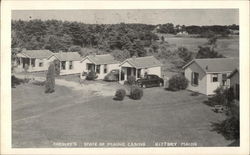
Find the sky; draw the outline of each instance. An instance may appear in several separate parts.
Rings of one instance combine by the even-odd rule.
[[[179,24],[180,25],[224,25],[239,24],[239,11],[236,9],[161,9],[163,10],[157,9],[119,10],[112,9],[114,10],[12,10],[12,20],[24,20],[39,19],[43,20],[54,19],[65,21],[74,21],[81,22],[89,24],[105,24],[128,23],[136,23],[151,24],[155,25],[159,24],[172,23],[175,25]]]

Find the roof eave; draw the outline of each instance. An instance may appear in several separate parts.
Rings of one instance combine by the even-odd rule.
[[[216,71],[212,72],[210,71],[205,73],[208,73],[206,74],[219,73],[229,73],[233,71]]]
[[[196,60],[194,59],[192,60],[182,67],[182,69],[184,69],[190,65]]]

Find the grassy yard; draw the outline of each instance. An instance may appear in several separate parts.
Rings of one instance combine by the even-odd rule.
[[[197,143],[197,146],[226,146],[232,142],[225,140],[223,136],[212,131],[211,123],[225,119],[224,115],[215,113],[206,105],[202,102],[208,98],[203,95],[195,96],[191,96],[189,91],[184,91],[174,92],[163,90],[163,88],[152,88],[144,89],[144,95],[142,99],[138,101],[132,100],[127,97],[122,101],[114,101],[112,96],[97,96],[92,92],[83,92],[80,90],[73,90],[69,88],[57,85],[55,93],[51,94],[44,94],[44,87],[27,84],[23,84],[12,89],[12,147],[64,147],[57,144],[75,144],[70,147],[87,147],[97,142],[104,142],[106,146],[110,147],[124,142],[126,147],[131,142],[138,144],[144,143],[147,146],[155,146],[159,142],[176,142],[179,147],[182,142]]]
[[[238,36],[234,36],[234,37],[226,39],[219,39],[218,38],[216,51],[226,56],[227,57],[239,57],[239,38]],[[174,45],[177,47],[185,47],[191,51],[194,52],[198,52],[198,46],[205,44],[207,41],[207,39],[205,38],[201,38],[183,37],[169,37],[165,39],[169,44]]]

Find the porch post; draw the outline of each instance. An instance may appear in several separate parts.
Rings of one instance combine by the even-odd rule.
[[[19,67],[20,65],[21,67],[23,62],[21,57],[17,59],[21,60],[20,61]]]
[[[124,81],[127,81],[127,75],[128,71],[127,68],[129,67],[126,67],[126,71],[124,73]]]
[[[119,83],[121,81],[121,77],[122,73],[121,75],[122,69],[122,67],[120,67],[119,72],[119,81],[118,79]]]
[[[137,81],[137,68],[135,68],[135,78]]]
[[[32,68],[31,63],[31,58],[29,58],[29,65],[28,70],[31,70],[31,66]]]

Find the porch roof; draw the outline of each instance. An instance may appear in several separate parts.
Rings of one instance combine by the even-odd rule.
[[[162,66],[161,62],[158,60],[153,56],[148,56],[144,57],[132,58],[127,59],[119,65],[121,66],[125,63],[127,62],[128,63],[133,67],[136,68],[148,68]]]
[[[113,56],[109,54],[105,54],[103,55],[89,55],[85,57],[81,60],[81,62],[85,60],[86,59],[88,59],[92,62],[97,65],[106,64],[117,64],[120,62],[116,60],[115,60]]]
[[[21,54],[20,57],[27,56],[25,57],[32,58],[43,59],[47,58],[53,54],[51,51],[47,50],[24,50],[19,54]]]

